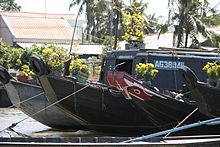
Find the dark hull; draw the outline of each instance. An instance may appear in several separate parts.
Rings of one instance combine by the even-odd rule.
[[[58,103],[57,102],[57,106],[67,113],[71,115],[73,119],[76,118],[80,119],[84,125],[92,129],[106,133],[110,133],[120,135],[130,135],[147,134],[155,132],[168,127],[162,125],[160,129],[156,126],[147,118],[141,113],[137,109],[129,100],[126,100],[122,94],[116,96],[111,94],[106,87],[102,87],[97,85],[93,85],[88,87],[74,95]],[[44,75],[39,78],[48,98],[52,102],[56,102],[78,90],[86,86],[81,84],[65,79],[47,75]]]
[[[187,104],[184,102],[171,99],[168,98],[166,99],[163,97],[152,96],[151,100],[143,101],[133,96],[131,96],[132,98],[132,102],[146,114],[146,116],[150,116],[152,121],[156,124],[154,125],[165,125],[167,124],[170,128],[177,125],[179,123],[187,117],[192,111],[196,109],[196,107],[192,105],[188,104]],[[199,121],[208,119],[208,117],[204,115],[197,111],[198,112],[196,112],[184,122],[184,124],[188,124],[197,122]]]
[[[183,101],[183,99],[178,100],[170,96],[161,93],[153,88],[151,88],[147,85],[143,84],[128,74],[124,72],[113,71],[108,73],[108,80],[111,86],[117,86],[122,92],[124,94],[125,98],[130,99],[133,104],[142,111],[148,119],[152,121],[155,126],[163,128],[166,126],[166,129],[172,128],[176,126],[186,118],[188,118],[180,125],[184,125],[194,123],[205,120],[209,119],[209,117],[203,114],[198,111],[194,112],[192,116],[188,117],[196,108],[196,101]],[[220,128],[219,124],[218,126],[205,126],[199,127],[195,129],[186,130],[180,133],[189,134],[218,134],[217,128]]]
[[[76,122],[75,122],[58,109],[54,106],[48,108],[35,115],[32,115],[39,111],[52,104],[48,102],[46,97],[41,87],[33,85],[23,83],[12,80],[9,83],[5,84],[5,87],[9,97],[12,103],[14,104],[21,103],[18,105],[16,105],[20,110],[29,116],[41,123],[50,127],[58,129],[82,129],[82,127]],[[33,98],[29,100],[28,99],[36,95],[37,95],[39,96]],[[21,102],[24,101],[26,102]]]
[[[0,81],[0,108],[8,107],[12,105],[11,101],[10,100],[4,87],[2,83]]]
[[[181,68],[181,71],[183,79],[191,93],[191,98],[197,101],[197,105],[200,111],[201,112],[211,117],[219,117],[220,115],[220,99],[219,101],[220,95],[220,88],[211,86],[209,84],[202,82],[200,82],[194,73],[191,69],[185,66]]]
[[[201,112],[212,117],[219,117],[220,115],[220,99],[219,101],[220,95],[220,88],[214,87],[211,86],[205,83],[199,82],[198,81],[195,85],[197,86],[195,88],[191,90],[192,98],[198,101],[198,107],[199,107]]]
[[[195,107],[191,107],[184,105],[186,104],[179,105],[181,104],[176,105],[175,103],[169,101],[169,106],[162,105],[165,103],[161,103],[162,101],[155,98],[153,101],[149,100],[148,102],[144,102],[138,99],[133,98],[132,102],[136,104],[144,113],[145,111],[146,116],[150,118],[151,120],[155,122],[154,124],[159,126],[161,124],[167,124],[167,128],[171,129],[175,127],[191,113]],[[173,133],[171,133],[171,137],[173,135],[205,135],[203,134],[210,135],[219,134],[220,125],[216,124],[218,125],[204,125],[195,127],[188,129],[187,129]],[[182,126],[187,125],[198,122],[203,121],[210,119],[210,118],[205,115],[204,115],[197,110],[194,114],[187,119],[184,123],[179,126]],[[170,106],[174,106],[175,107],[170,107]]]

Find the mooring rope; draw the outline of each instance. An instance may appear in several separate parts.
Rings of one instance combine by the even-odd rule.
[[[178,124],[172,129],[174,129],[178,127],[183,123],[192,115],[199,109],[197,108],[195,109],[188,115]],[[164,138],[168,137],[171,133],[170,131],[169,133],[167,133],[164,137]]]
[[[33,99],[45,93],[43,92],[41,93],[40,93],[29,98],[17,103],[10,106],[5,109],[13,108],[13,107],[28,101]],[[21,136],[27,137],[31,137],[27,135],[16,131],[12,128],[15,127],[17,124],[16,125],[12,125],[9,127],[5,129],[4,129],[1,131],[0,132],[1,132],[8,129],[10,131],[12,131]],[[9,132],[8,134],[10,135]],[[12,126],[14,127],[10,127]]]
[[[8,128],[8,130],[9,130],[16,133],[17,134],[23,137],[27,137],[31,138],[31,136],[15,131],[13,128]],[[11,137],[10,133],[8,133],[10,136]]]
[[[119,143],[128,143],[132,142],[143,141],[151,138],[160,136],[166,134],[170,132],[172,133],[173,132],[181,131],[186,129],[190,129],[191,128],[200,126],[205,125],[209,123],[215,122],[216,121],[220,121],[220,117],[216,117],[218,118],[215,118],[203,121],[199,121],[195,123],[179,127],[175,128],[176,129],[171,129],[155,133],[144,136],[138,137],[132,139],[126,140],[122,142]]]
[[[40,93],[31,97],[27,99],[12,105],[7,108],[11,108],[18,105],[33,99],[45,93],[43,92],[41,93]]]
[[[25,118],[15,123],[13,123],[8,127],[0,131],[1,132],[8,129],[13,130],[12,128],[13,128],[20,123],[31,117],[32,117],[41,112],[49,108],[62,101],[68,98],[73,95],[74,95],[79,92],[85,89],[90,86],[90,83],[87,84],[87,85],[78,90],[74,92],[69,95],[68,95],[61,99],[55,102],[40,110]]]

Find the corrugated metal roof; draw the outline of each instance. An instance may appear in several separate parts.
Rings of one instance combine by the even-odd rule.
[[[71,41],[72,36],[72,32],[73,32],[71,28],[68,24],[64,19],[50,19],[44,18],[24,17],[4,16],[3,17],[3,18],[11,31],[13,33],[14,37],[18,39],[19,38],[26,39],[24,38],[31,39],[48,39],[52,41],[53,40],[67,40]],[[74,40],[78,40],[78,38],[75,34]]]

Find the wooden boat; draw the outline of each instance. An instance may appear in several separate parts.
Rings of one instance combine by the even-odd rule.
[[[54,106],[48,107],[48,106],[52,104],[48,102],[46,97],[41,87],[39,86],[26,83],[20,82],[12,78],[5,68],[1,66],[0,67],[0,79],[2,83],[3,83],[8,95],[11,102],[23,112],[34,119],[43,124],[53,128],[60,129],[85,129],[85,128],[81,126],[78,122],[71,119],[67,116],[64,113]],[[46,109],[44,108],[49,107]]]
[[[158,92],[147,88],[150,93],[145,100],[138,99],[131,95],[132,101],[125,98],[124,93],[114,88],[98,82],[94,83],[79,83],[73,78],[68,78],[60,76],[54,76],[53,72],[49,71],[48,67],[39,57],[32,57],[30,63],[34,71],[37,75],[42,87],[51,103],[56,103],[56,106],[62,109],[64,113],[70,115],[72,119],[77,119],[84,126],[93,129],[93,130],[116,135],[131,135],[146,134],[167,129],[173,128],[197,107],[192,103],[188,103],[173,99]],[[208,118],[207,116],[197,112],[183,124],[188,123],[196,122],[200,120],[204,120]],[[190,132],[195,134],[203,132],[204,134],[204,128],[203,130]],[[217,130],[213,128],[209,129],[210,133]],[[149,111],[146,107],[150,107]],[[155,99],[153,100],[147,100],[148,99]]]
[[[85,84],[79,83],[73,79],[69,79],[58,76],[56,77],[51,74],[53,73],[48,73],[48,70],[42,60],[36,57],[32,57],[30,63],[33,68],[35,73],[39,76],[39,80],[48,98],[51,103],[56,103],[56,106],[62,109],[66,113],[72,116],[73,119],[81,120],[81,124],[94,130],[106,133],[121,135],[129,135],[146,134],[172,127],[177,124],[177,120],[174,122],[156,124],[156,123],[150,119],[155,119],[148,116],[147,118],[145,114],[138,110],[136,106],[130,101],[126,100],[121,92],[111,88],[104,84],[98,83],[91,83]]]
[[[200,111],[205,114],[211,117],[219,117],[220,115],[220,103],[219,99],[220,95],[220,88],[218,87],[214,87],[204,82],[199,81],[199,80],[195,74],[189,67],[185,66],[184,66],[181,68],[180,69],[183,80],[186,84],[191,94],[191,98],[197,101],[197,104]]]
[[[196,73],[198,77],[202,82],[206,81],[206,73],[201,70],[204,65],[208,62],[215,61],[219,59],[219,54],[211,52],[196,50],[190,51],[192,50],[181,49],[177,50],[173,49],[159,49],[155,50],[147,49],[138,50],[134,51],[134,50],[117,51],[107,52],[102,69],[100,80],[100,82],[108,85],[107,76],[108,71],[112,71],[116,65],[124,63],[118,67],[117,66],[117,71],[124,71],[128,73],[133,76],[135,75],[135,70],[136,64],[141,63],[152,63],[155,65],[155,69],[159,71],[157,75],[151,83],[158,88],[162,92],[167,90],[179,92],[183,89],[183,81],[180,75],[178,70],[182,65],[186,65],[192,69]]]
[[[157,90],[146,85],[141,83],[137,80],[128,74],[124,72],[114,71],[109,71],[108,74],[108,81],[111,86],[115,86],[116,87],[122,91],[126,99],[128,99],[132,101],[132,103],[142,110],[142,112],[146,114],[146,116],[150,118],[154,124],[160,125],[171,124],[175,125],[176,124],[182,120],[188,115],[195,109],[196,109],[195,101],[192,102],[188,101],[184,101],[184,99],[175,99],[175,98],[168,95],[163,94]],[[208,118],[200,113],[196,112],[198,113],[193,114],[193,117],[190,117],[185,123],[190,124],[188,123],[196,122],[200,120],[203,120]]]

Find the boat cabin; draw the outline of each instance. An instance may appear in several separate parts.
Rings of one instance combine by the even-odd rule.
[[[183,84],[181,76],[178,70],[182,65],[186,65],[192,69],[196,74],[200,81],[206,82],[207,77],[206,73],[202,69],[207,62],[216,61],[220,59],[219,53],[201,51],[201,50],[196,51],[194,50],[182,50],[162,49],[158,50],[146,49],[143,50],[132,50],[116,51],[108,52],[105,57],[102,64],[102,70],[100,76],[100,82],[108,84],[107,79],[107,71],[111,71],[115,69],[119,71],[124,71],[130,74],[135,78],[135,70],[136,64],[140,63],[153,63],[155,67],[159,72],[156,77],[152,81],[152,85],[156,87],[162,91],[169,90],[179,92],[183,88]]]

